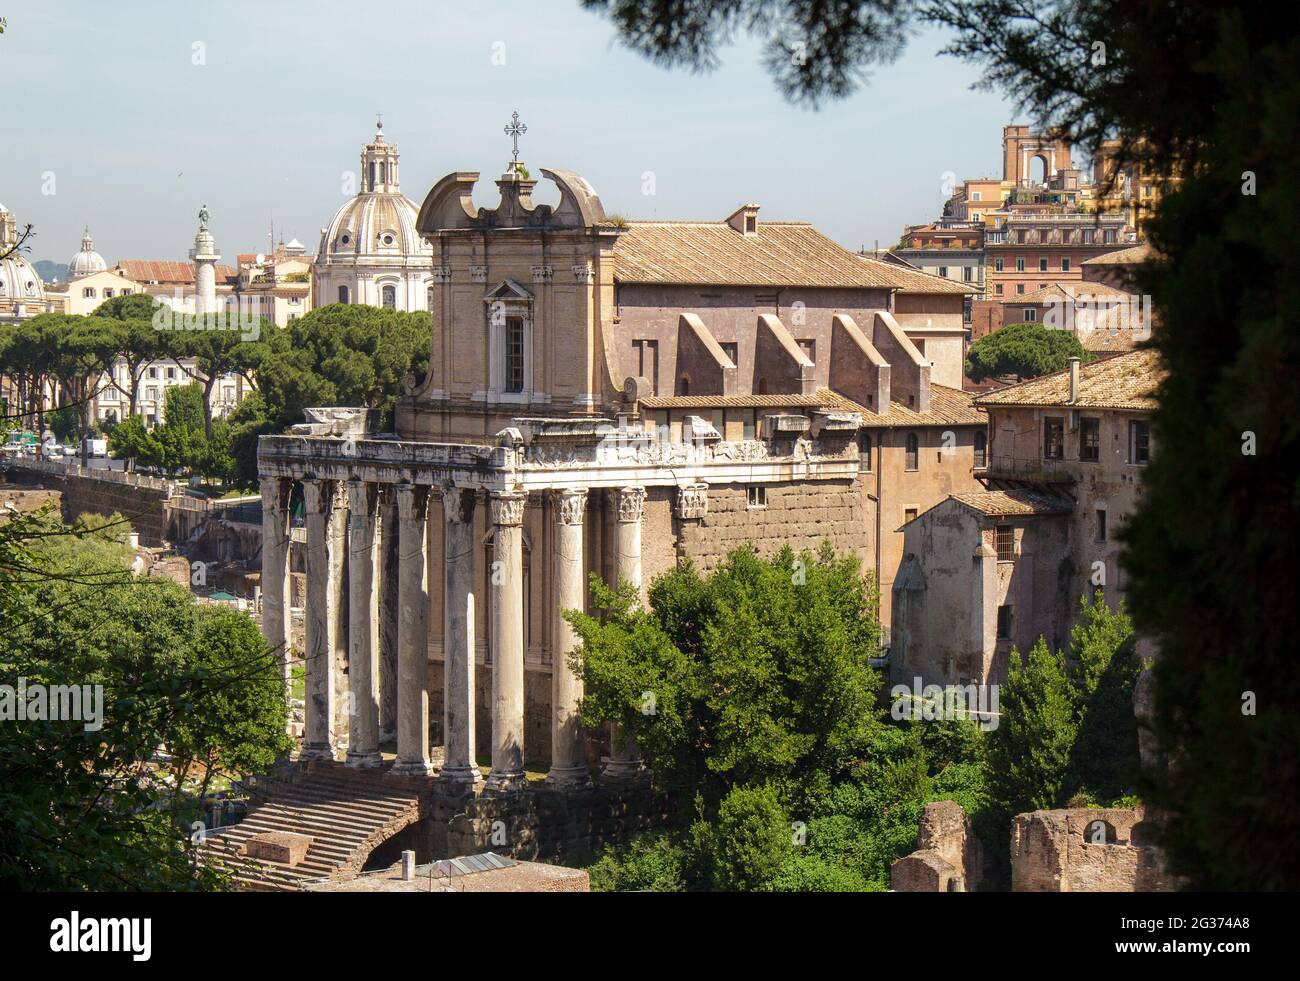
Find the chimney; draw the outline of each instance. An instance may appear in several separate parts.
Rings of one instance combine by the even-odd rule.
[[[1069,395],[1068,404],[1072,405],[1077,403],[1079,397],[1080,369],[1080,358],[1072,356],[1069,360]]]

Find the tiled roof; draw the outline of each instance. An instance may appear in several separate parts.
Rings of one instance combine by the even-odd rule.
[[[813,408],[825,406],[828,400],[819,395],[774,394],[762,395],[740,394],[728,396],[708,395],[678,396],[651,396],[640,400],[642,406],[651,409],[667,409],[756,408]]]
[[[1103,266],[1118,265],[1129,265],[1144,262],[1154,257],[1155,253],[1149,243],[1143,243],[1138,245],[1102,254],[1083,261],[1083,265]]]
[[[976,397],[975,404],[983,407],[1006,406],[1060,406],[1064,407],[1128,409],[1150,411],[1156,408],[1155,392],[1163,376],[1157,353],[1149,349],[1141,349],[1104,360],[1095,361],[1080,367],[1079,399],[1069,403],[1069,370],[1059,372]]]
[[[976,291],[975,287],[854,253],[830,240],[808,224],[792,222],[759,222],[756,235],[745,236],[724,222],[631,221],[615,243],[616,277],[620,282],[697,285],[798,286],[811,287],[897,289],[918,293],[963,294]]]
[[[864,428],[922,427],[948,425],[986,425],[988,416],[976,406],[973,394],[936,384],[930,384],[930,409],[925,412],[918,412],[904,403],[891,399],[888,412],[882,415],[830,389],[819,389],[818,395],[826,400],[827,406],[862,413]]]
[[[952,495],[952,499],[982,514],[991,516],[1068,514],[1073,510],[1074,504],[1070,498],[1045,489],[1025,487],[1005,490],[993,490]]]
[[[1110,298],[1119,299],[1131,299],[1133,294],[1106,284],[1091,282],[1071,282],[1063,283],[1049,284],[1029,293],[1004,300],[1004,305],[1039,304],[1055,301],[1069,300]]]
[[[179,285],[194,284],[194,268],[192,263],[184,261],[164,260],[128,260],[120,260],[114,268],[128,278],[141,283],[175,284]],[[217,265],[215,269],[217,282],[221,283],[238,277],[238,269],[227,265]]]

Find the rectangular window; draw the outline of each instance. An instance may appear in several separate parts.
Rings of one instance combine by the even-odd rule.
[[[994,285],[994,293],[999,296],[1003,295],[1003,284],[998,283]]]
[[[1009,605],[1002,605],[998,607],[997,620],[997,639],[1009,639],[1011,636],[1012,624],[1012,607]]]
[[[963,281],[969,283],[974,281],[974,271],[973,267],[967,266],[963,268]]]
[[[1016,260],[1016,272],[1024,272],[1026,268],[1026,260],[1022,257],[1018,257]]]
[[[1025,284],[1017,284],[1016,291],[1017,289],[1017,295],[1023,295],[1025,291]]]
[[[505,328],[505,391],[511,393],[521,393],[524,389],[524,338],[523,319],[519,317],[507,317]]]
[[[978,191],[973,191],[971,197],[971,201],[980,201],[982,192]]]
[[[948,274],[948,267],[944,266],[940,266],[938,269],[938,275],[943,278],[947,278]]]
[[[816,339],[808,338],[797,340],[797,344],[803,353],[811,362],[816,363]]]
[[[719,345],[726,356],[727,356],[733,365],[739,365],[738,354],[738,342],[724,342]]]
[[[1135,420],[1130,422],[1129,431],[1129,463],[1136,465],[1145,465],[1149,462],[1150,450],[1150,435],[1149,422]]]
[[[995,536],[995,547],[998,561],[1014,561],[1014,527],[1002,525],[996,527]]]
[[[1004,271],[1004,262],[1003,258],[999,257],[994,259],[994,269],[996,272],[1000,272]]]
[[[1064,420],[1060,417],[1045,417],[1043,433],[1044,437],[1043,446],[1043,454],[1045,460],[1063,460],[1064,426]]]
[[[861,432],[858,438],[858,444],[861,466],[864,473],[872,473],[872,442],[870,432]]]
[[[762,486],[750,486],[747,491],[747,507],[751,509],[766,508],[767,504],[766,499],[766,488]]]
[[[916,519],[918,514],[918,509],[914,508],[907,508],[905,511],[905,523],[910,522]]]
[[[756,415],[755,410],[751,409],[742,410],[742,438],[746,440],[751,440],[756,438]]]
[[[1036,308],[1024,308],[1023,313],[1023,322],[1028,323],[1037,323]]]
[[[112,298],[114,295],[114,291],[110,288],[106,288],[104,292],[104,298]]]
[[[1069,258],[1063,257],[1061,260],[1061,272],[1070,272],[1071,261]]]
[[[1080,443],[1079,460],[1086,462],[1098,462],[1100,454],[1100,419],[1084,417],[1080,421]]]
[[[1107,514],[1106,510],[1102,509],[1096,509],[1097,529],[1097,542],[1107,542],[1107,526],[1106,522]]]
[[[1039,271],[1044,272],[1048,271],[1048,258],[1039,258]]]

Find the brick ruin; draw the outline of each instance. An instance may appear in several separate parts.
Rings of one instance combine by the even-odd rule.
[[[1010,847],[1012,892],[1159,892],[1179,889],[1179,881],[1165,870],[1162,856],[1154,844],[1155,830],[1143,807],[1131,808],[1078,808],[1037,811],[1016,815],[1012,823]],[[976,891],[987,878],[987,867],[981,843],[972,835],[970,821],[958,803],[946,801],[926,805],[921,822],[916,851],[892,863],[891,888],[899,892],[949,892]]]

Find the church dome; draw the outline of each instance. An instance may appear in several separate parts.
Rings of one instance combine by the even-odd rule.
[[[380,126],[372,142],[364,147],[361,156],[361,191],[340,208],[322,234],[319,252],[320,260],[364,258],[382,263],[386,257],[402,260],[409,256],[430,256],[433,252],[416,231],[417,205],[400,193],[397,146],[386,142]]]
[[[0,260],[0,301],[40,301],[44,299],[44,290],[42,281],[32,264],[25,256],[16,253]]]
[[[72,259],[69,264],[68,279],[72,280],[98,272],[105,271],[108,267],[106,262],[98,252],[94,251],[92,238],[87,227],[83,236],[81,249]]]
[[[44,297],[43,283],[31,262],[19,252],[14,252],[0,260],[0,302],[42,301]],[[13,215],[0,204],[0,254],[18,242],[17,222]]]

